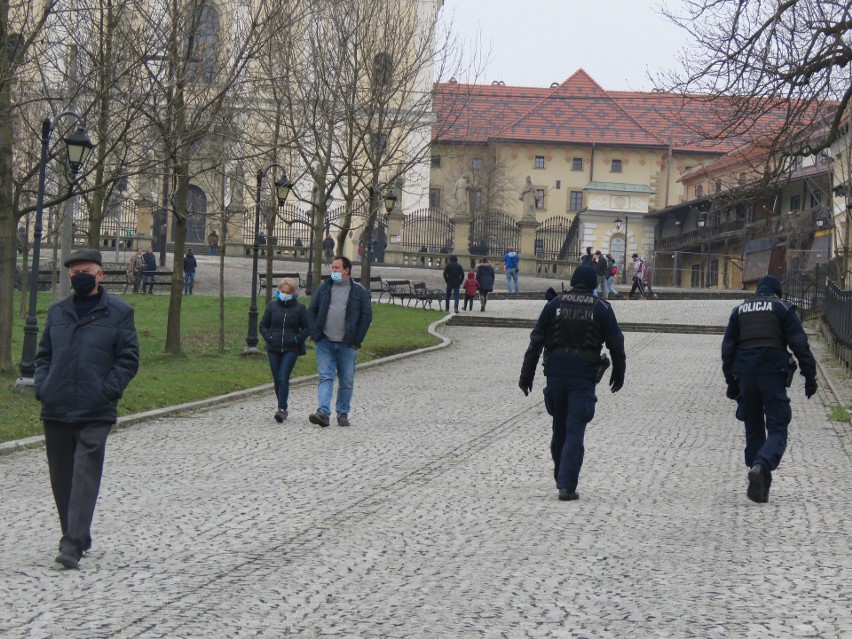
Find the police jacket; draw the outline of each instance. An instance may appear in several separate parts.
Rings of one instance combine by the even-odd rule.
[[[36,399],[42,402],[41,419],[68,423],[105,422],[115,423],[117,416],[117,404],[127,386],[138,370],[139,362],[139,350],[132,306],[101,289],[101,298],[93,310],[82,318],[78,318],[72,295],[54,304],[49,308],[35,363],[34,385]]]
[[[372,313],[370,295],[360,284],[351,279],[351,287],[346,309],[344,343],[359,349],[366,335],[372,320]],[[315,342],[321,339],[324,335],[323,330],[331,301],[331,293],[332,283],[330,279],[323,282],[313,296],[308,310],[310,325],[310,337]]]
[[[260,327],[261,334],[266,342],[266,350],[280,353],[290,351],[295,351],[301,355],[306,353],[306,341],[310,333],[310,324],[307,308],[295,299],[284,301],[273,299],[267,305],[261,320]]]
[[[799,361],[801,374],[808,380],[816,379],[816,365],[808,344],[807,337],[795,312],[795,306],[788,301],[779,299],[769,287],[758,287],[755,296],[738,305],[731,313],[722,344],[723,373],[728,384],[738,375],[788,374],[788,346]]]
[[[625,361],[624,339],[611,306],[605,301],[593,297],[591,291],[585,288],[574,288],[558,295],[545,305],[530,336],[530,342],[524,357],[523,370],[531,380],[540,355],[544,349],[544,372],[547,377],[574,377],[593,381],[598,367],[602,344],[606,345],[614,361]]]

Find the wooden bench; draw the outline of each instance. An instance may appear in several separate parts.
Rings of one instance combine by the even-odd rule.
[[[393,304],[398,299],[403,306],[407,300],[410,306],[412,298],[414,300],[416,296],[410,280],[387,280],[388,293]]]
[[[288,278],[297,280],[301,289],[306,288],[306,283],[298,272],[273,272],[272,275],[273,283],[278,283],[283,279]],[[259,286],[262,289],[267,286],[266,276],[266,272],[258,272]]]
[[[427,302],[430,309],[433,302],[437,302],[440,310],[441,305],[445,295],[444,291],[437,289],[429,289],[424,282],[412,284],[412,289],[414,293],[414,306],[416,307],[418,303],[422,303],[422,308],[425,309]]]
[[[151,271],[147,270],[143,271],[143,278],[142,283],[143,291],[150,286],[171,286],[173,274],[173,271],[164,266],[158,266],[155,271]],[[128,285],[133,284],[128,276]],[[153,276],[153,281],[148,280]]]
[[[386,283],[381,276],[370,276],[369,291],[372,297],[373,292],[379,294],[376,302],[381,302],[382,297],[387,294],[390,299],[390,290]]]

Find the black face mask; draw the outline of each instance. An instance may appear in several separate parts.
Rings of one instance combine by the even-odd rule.
[[[71,285],[77,295],[83,297],[87,296],[96,288],[96,276],[88,273],[77,273],[71,277]]]

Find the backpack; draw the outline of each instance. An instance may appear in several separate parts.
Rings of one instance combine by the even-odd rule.
[[[616,265],[613,265],[610,270],[610,274],[613,276],[617,274],[618,273],[618,269]]]

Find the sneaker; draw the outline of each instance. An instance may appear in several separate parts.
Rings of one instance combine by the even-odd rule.
[[[288,415],[288,411],[286,410],[279,410],[274,414],[274,419],[279,423],[283,423],[284,420],[287,419]]]
[[[765,479],[763,467],[759,464],[754,466],[749,470],[748,475],[749,484],[747,490],[747,497],[751,500],[757,503],[766,503],[768,500],[768,492],[765,487]]]
[[[68,569],[79,569],[79,560],[72,555],[64,551],[60,551],[56,557],[54,561],[60,564],[64,567]]]
[[[345,427],[347,427],[352,426],[351,425],[348,419],[348,415],[344,414],[339,414],[337,417],[337,422],[338,426]]]
[[[324,413],[318,410],[309,416],[309,421],[322,427],[329,427],[329,417]]]
[[[561,501],[570,501],[579,499],[579,494],[575,491],[571,491],[567,489],[559,489],[559,494],[558,499]]]

